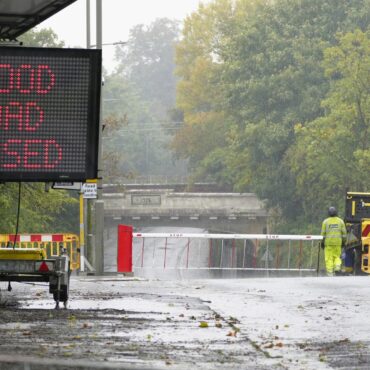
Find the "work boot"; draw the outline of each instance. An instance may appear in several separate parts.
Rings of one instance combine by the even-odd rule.
[[[344,275],[346,274],[341,271],[336,271],[334,272],[335,276],[346,276]]]

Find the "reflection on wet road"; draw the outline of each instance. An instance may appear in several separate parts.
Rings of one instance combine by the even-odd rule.
[[[269,359],[261,352],[256,350],[251,342],[239,335],[235,319],[220,316],[209,307],[210,303],[199,298],[183,295],[178,285],[155,281],[153,286],[149,281],[113,279],[72,278],[71,300],[68,310],[54,310],[46,292],[35,286],[27,291],[23,286],[15,284],[17,295],[23,297],[18,301],[20,308],[4,308],[0,320],[2,339],[0,346],[0,362],[2,355],[19,354],[33,357],[39,367],[24,367],[28,369],[103,369],[112,364],[121,369],[131,369],[130,365],[136,365],[135,369],[173,369],[228,369],[239,370],[244,363],[243,369],[271,370],[271,364],[276,362]],[[79,361],[83,360],[78,367],[72,362],[66,363],[66,359]],[[7,369],[1,362],[0,369]],[[167,287],[162,290],[162,284]],[[43,365],[43,359],[48,362]]]
[[[130,279],[109,277],[97,278],[73,278],[72,283],[70,309],[57,311],[45,290],[40,287],[15,284],[12,296],[18,297],[19,308],[5,306],[0,319],[0,328],[3,340],[0,346],[0,356],[20,353],[34,356],[39,359],[82,359],[95,362],[101,367],[104,363],[145,365],[153,369],[214,369],[287,369],[291,370],[358,369],[370,369],[370,343],[368,335],[368,305],[370,293],[369,276],[360,277],[316,278],[270,278],[191,280]],[[3,291],[3,298],[10,297],[9,293]]]

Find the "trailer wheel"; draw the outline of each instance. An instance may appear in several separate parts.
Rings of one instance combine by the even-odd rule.
[[[58,295],[58,291],[54,292],[53,295],[55,301],[57,302],[58,300],[66,305],[67,300],[68,302],[69,292],[69,285],[61,285],[60,291],[59,294],[59,298]]]
[[[64,306],[64,308],[67,308],[67,304],[69,297],[69,290],[70,280],[71,270],[69,266],[68,273],[68,284],[66,285],[64,284],[60,286],[60,290],[58,292],[58,289],[53,292],[53,297],[56,303],[57,303],[57,307],[55,308],[59,308],[59,302],[63,302]]]
[[[362,271],[362,250],[358,248],[355,248],[354,251],[354,275],[360,276],[362,275],[366,275],[366,273]]]

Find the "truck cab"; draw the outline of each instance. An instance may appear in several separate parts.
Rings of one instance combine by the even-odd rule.
[[[351,268],[355,274],[363,273],[370,274],[370,193],[366,192],[347,192],[346,196],[345,213],[345,221],[348,233],[346,247],[346,253],[351,254],[353,253],[353,266],[345,266],[349,273]]]

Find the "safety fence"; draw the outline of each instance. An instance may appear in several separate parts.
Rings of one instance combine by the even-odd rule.
[[[320,252],[319,243],[322,237],[311,235],[277,235],[255,234],[234,234],[152,233],[133,233],[133,268],[135,272],[146,269],[157,270],[216,270],[255,271],[264,272],[268,275],[271,271],[294,272],[306,272],[311,273],[318,271],[320,260]]]
[[[78,270],[80,267],[80,242],[77,235],[68,233],[61,233],[59,234],[16,234],[18,235],[10,234],[0,234],[0,249],[7,249],[11,248],[20,249],[31,249],[33,248],[45,250],[47,258],[51,258],[59,256],[61,252],[61,247],[65,248],[69,256],[72,270]]]

